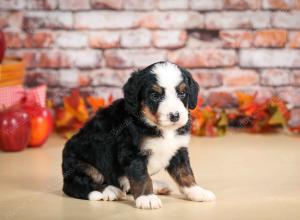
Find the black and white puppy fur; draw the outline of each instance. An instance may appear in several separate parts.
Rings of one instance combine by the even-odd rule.
[[[190,137],[190,120],[189,109],[195,108],[197,101],[198,85],[193,79],[190,73],[174,64],[167,62],[157,62],[144,69],[133,73],[123,88],[124,98],[116,100],[108,107],[98,111],[94,117],[86,123],[84,127],[66,143],[63,153],[63,160],[62,167],[64,180],[63,191],[69,196],[81,199],[108,201],[122,199],[127,191],[132,194],[137,208],[148,209],[156,209],[162,206],[161,201],[156,194],[166,194],[170,192],[168,186],[164,183],[151,180],[151,175],[165,169],[179,186],[180,192],[184,194],[187,199],[194,201],[213,201],[215,197],[213,193],[197,185],[189,162],[188,148]]]

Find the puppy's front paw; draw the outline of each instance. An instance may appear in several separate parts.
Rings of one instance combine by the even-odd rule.
[[[124,197],[125,197],[125,195],[123,191],[116,187],[114,186],[110,185],[106,187],[102,193],[103,197],[103,200],[106,201],[111,201],[120,199]]]
[[[135,202],[136,202],[136,207],[142,209],[157,209],[162,207],[162,205],[161,201],[156,195],[152,194],[148,195],[143,195],[138,197]]]
[[[181,188],[181,191],[186,195],[187,199],[194,201],[203,202],[205,202],[214,201],[216,198],[213,192],[210,191],[202,188],[196,185],[196,186],[189,187],[185,187]]]

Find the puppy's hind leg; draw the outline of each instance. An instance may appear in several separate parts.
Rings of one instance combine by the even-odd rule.
[[[104,176],[100,173],[98,169],[87,163],[74,158],[64,158],[62,167],[63,169],[63,174],[64,180],[63,189],[64,193],[72,197],[81,199],[94,200],[102,200],[104,197],[102,193],[106,186],[108,186],[104,184]]]
[[[164,182],[156,180],[152,180],[153,186],[153,190],[154,194],[161,195],[169,195],[172,191],[170,187]]]

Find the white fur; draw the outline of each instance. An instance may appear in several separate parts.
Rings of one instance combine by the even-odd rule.
[[[88,198],[89,200],[94,201],[102,200],[103,198],[103,194],[101,192],[97,191],[93,191],[89,193]]]
[[[123,176],[119,178],[119,183],[124,193],[125,192],[129,192],[130,188],[130,183],[127,177],[125,176]]]
[[[152,194],[148,195],[143,195],[138,197],[135,202],[136,202],[136,206],[137,208],[146,209],[157,209],[162,207],[162,205],[161,201],[156,195]]]
[[[166,62],[167,63],[158,64],[153,68],[152,72],[156,75],[159,85],[165,89],[165,97],[163,101],[159,105],[157,112],[159,116],[159,124],[163,127],[172,127],[176,129],[186,124],[188,120],[188,110],[177,95],[176,88],[183,80],[182,73],[178,67],[172,63]],[[179,120],[175,123],[170,121],[169,116],[170,113],[174,113],[178,112],[180,116]]]
[[[147,166],[149,175],[152,175],[167,167],[171,159],[181,147],[187,147],[190,139],[190,135],[177,135],[176,130],[171,129],[167,130],[165,128],[162,132],[163,137],[146,138],[142,144],[142,149],[148,151],[150,151],[150,155],[149,157]]]
[[[118,188],[114,186],[110,185],[106,187],[102,193],[103,195],[103,200],[105,201],[109,201],[118,200],[124,198],[125,196],[124,192]]]
[[[216,197],[215,197],[214,193],[208,190],[204,189],[199,186],[195,185],[196,186],[188,187],[181,187],[180,190],[189,200],[201,202],[214,201]]]

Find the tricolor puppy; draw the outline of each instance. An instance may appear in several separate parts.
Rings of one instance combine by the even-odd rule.
[[[166,194],[170,192],[168,185],[151,180],[151,175],[165,169],[178,185],[180,190],[189,200],[198,201],[213,201],[215,197],[213,193],[198,186],[196,182],[191,168],[187,149],[190,138],[190,120],[189,109],[195,108],[198,94],[198,85],[192,78],[190,73],[174,64],[167,62],[157,62],[142,70],[134,72],[123,88],[124,98],[115,101],[108,107],[98,111],[94,117],[75,135],[67,142],[63,151],[63,160],[62,167],[64,179],[63,191],[69,196],[82,199],[111,201],[121,199],[127,191],[132,194],[137,208],[148,209],[160,208],[162,204],[156,194]]]

